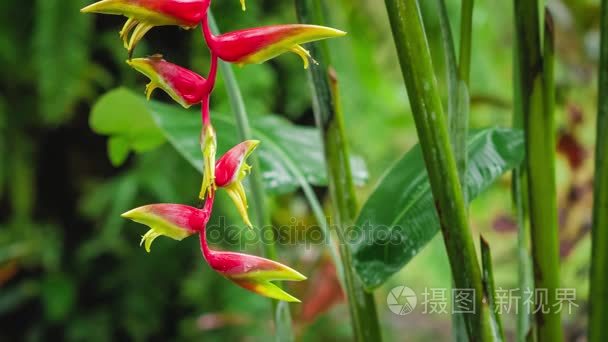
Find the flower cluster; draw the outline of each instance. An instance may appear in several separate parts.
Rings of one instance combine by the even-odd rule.
[[[143,206],[124,213],[123,217],[148,226],[150,230],[143,236],[141,242],[149,253],[152,242],[159,236],[164,235],[177,241],[198,233],[203,257],[214,270],[243,288],[264,296],[286,301],[299,301],[270,282],[280,280],[302,281],[306,278],[295,270],[274,261],[250,255],[212,250],[208,245],[206,237],[206,227],[212,212],[216,192],[219,187],[225,189],[236,206],[246,225],[252,227],[248,216],[246,195],[242,182],[252,167],[245,162],[260,142],[252,140],[243,142],[231,149],[216,162],[217,137],[211,121],[209,106],[217,75],[218,59],[239,65],[261,63],[287,52],[297,53],[303,60],[305,69],[314,61],[302,44],[322,39],[343,36],[344,32],[326,27],[310,25],[277,25],[236,31],[220,35],[214,35],[209,27],[208,12],[212,0],[102,0],[84,8],[81,12],[122,15],[128,18],[120,33],[129,57],[127,64],[151,79],[146,88],[148,100],[155,89],[162,89],[178,103],[187,108],[194,105],[201,105],[202,130],[200,140],[204,164],[203,179],[199,196],[204,202],[203,209],[177,204],[159,204]],[[204,40],[211,53],[211,66],[207,78],[163,59],[162,55],[155,55],[144,58],[132,58],[134,49],[147,32],[154,27],[168,25],[191,29],[201,25]],[[246,0],[240,0],[244,11]]]

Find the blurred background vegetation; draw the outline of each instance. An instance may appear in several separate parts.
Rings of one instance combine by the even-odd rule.
[[[126,54],[117,35],[124,18],[80,15],[79,11],[89,0],[0,1],[0,293],[0,341],[53,339],[103,341],[115,338],[133,340],[267,340],[272,333],[269,301],[242,290],[213,273],[201,259],[196,238],[177,243],[161,238],[150,255],[137,245],[144,228],[120,219],[120,213],[144,203],[167,202],[194,203],[200,176],[168,143],[130,157],[118,168],[108,159],[107,138],[94,133],[89,126],[90,109],[98,97],[120,85],[143,92],[145,80],[125,64]],[[599,0],[563,0],[548,1],[556,20],[558,58],[557,63],[558,185],[563,287],[576,287],[578,308],[564,316],[569,341],[581,336],[586,319],[587,281],[597,70]],[[329,42],[340,80],[349,141],[354,152],[366,160],[370,181],[360,189],[360,199],[366,198],[383,172],[417,141],[382,0],[338,0],[329,2],[331,25],[349,32],[346,38]],[[477,0],[474,15],[471,90],[472,100],[471,127],[510,126],[512,113],[513,10],[509,1]],[[280,248],[280,260],[306,273],[310,280],[289,290],[304,301],[292,307],[298,336],[305,340],[350,340],[348,313],[332,267],[320,246]],[[450,273],[441,238],[436,238],[419,256],[375,293],[386,340],[450,338],[450,317],[445,314],[396,316],[386,307],[386,294],[393,286],[406,285],[421,293],[427,288],[450,287]],[[314,125],[306,75],[297,56],[283,56],[267,63],[235,69],[251,116],[277,113],[300,125]],[[474,232],[483,232],[493,249],[497,287],[516,288],[516,226],[511,215],[510,182],[507,176],[474,202],[471,210]],[[206,74],[210,58],[198,30],[188,31],[167,27],[152,30],[138,48],[136,55],[163,53],[167,59]],[[215,1],[213,8],[222,31],[271,24],[296,22],[292,1],[250,0],[247,16],[241,12],[237,1]],[[303,195],[297,192],[272,199],[273,224],[289,224],[292,218],[315,223]],[[439,28],[435,1],[421,1],[437,69],[443,68],[439,45]],[[218,115],[232,115],[221,79],[211,102]],[[459,0],[448,1],[453,28],[459,27]],[[216,216],[237,222],[236,214],[220,203]],[[514,316],[504,318],[508,334],[514,330]],[[326,189],[317,188],[319,198],[326,199]],[[156,98],[167,101],[166,95],[156,92]],[[260,254],[261,248],[252,247],[250,252]]]

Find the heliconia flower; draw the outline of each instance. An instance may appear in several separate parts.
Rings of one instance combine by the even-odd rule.
[[[239,144],[228,151],[220,158],[216,164],[215,173],[215,183],[217,187],[225,188],[236,206],[246,225],[252,227],[247,210],[248,207],[246,195],[242,182],[252,168],[246,161],[250,154],[256,149],[260,142],[256,140],[249,140]]]
[[[184,205],[176,204],[156,204],[143,206],[124,213],[122,217],[129,219],[135,222],[147,225],[151,229],[143,236],[140,244],[145,244],[146,251],[150,253],[150,248],[153,241],[158,237],[162,235],[180,241],[187,237],[203,230],[207,223],[211,214],[212,204],[205,203],[204,209],[199,209]]]
[[[215,178],[216,180],[216,165],[217,143],[217,139],[215,130],[209,121],[204,124],[200,139],[201,150],[203,155],[203,178],[199,198],[204,199],[207,195],[207,193],[214,193],[216,188]]]
[[[292,52],[297,54],[303,59],[305,68],[309,67],[309,60],[314,61],[307,50],[300,45],[303,44],[324,39],[342,36],[347,33],[332,28],[320,26],[299,24],[270,26],[236,31],[216,36],[211,33],[205,18],[203,26],[206,41],[212,52],[220,58],[225,61],[241,65],[262,63],[286,52]]]
[[[299,300],[272,283],[270,281],[300,281],[308,279],[303,275],[289,267],[271,260],[246,254],[211,250],[208,245],[206,240],[205,233],[201,232],[199,236],[202,252],[204,257],[207,262],[214,270],[241,287],[258,294],[266,297],[289,302],[300,302]]]
[[[85,7],[81,11],[87,13],[98,13],[116,15],[123,15],[129,18],[120,32],[120,35],[123,40],[125,47],[131,53],[137,44],[150,29],[156,26],[164,26],[173,25],[188,29],[196,27],[203,19],[206,15],[210,4],[210,0],[102,0]],[[131,31],[134,31],[130,38],[128,36]]]
[[[162,55],[157,54],[146,58],[140,58],[128,60],[127,63],[136,70],[148,77],[150,81],[146,87],[146,95],[149,100],[155,89],[159,88],[163,90],[182,106],[188,108],[193,105],[201,103],[209,91],[206,79],[195,72],[171,63],[164,60]]]

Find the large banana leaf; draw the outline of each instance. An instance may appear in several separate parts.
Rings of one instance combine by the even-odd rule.
[[[407,264],[437,233],[440,227],[421,150],[418,144],[395,164],[385,175],[362,209],[356,223],[348,235],[348,243],[353,252],[353,262],[358,274],[368,289],[376,288]],[[472,133],[468,140],[469,162],[467,166],[467,188],[470,200],[474,198],[487,188],[505,172],[520,164],[524,157],[523,135],[521,131],[498,128],[491,128]]]

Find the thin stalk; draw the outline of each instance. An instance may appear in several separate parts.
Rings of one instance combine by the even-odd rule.
[[[456,58],[455,47],[446,4],[444,0],[437,0],[439,9],[438,14],[441,31],[443,47],[443,54],[446,72],[447,88],[447,110],[448,128],[451,144],[457,159],[459,154],[462,154],[462,128],[462,113],[459,113],[459,96],[460,80],[458,64]],[[466,165],[466,158],[463,163],[458,163],[459,169],[459,177],[461,184],[464,184]],[[466,129],[464,141],[466,145]]]
[[[438,0],[439,17],[442,39],[444,60],[446,72],[447,88],[447,112],[448,128],[451,144],[456,160],[460,182],[462,186],[465,203],[468,203],[468,195],[466,190],[467,150],[467,142],[469,118],[469,107],[470,99],[466,81],[460,78],[468,75],[468,71],[465,76],[459,73],[469,69],[470,58],[461,58],[463,68],[459,68],[456,58],[455,47],[446,4],[444,0]],[[461,36],[461,55],[470,56],[470,51],[464,52],[471,47],[471,37],[472,1],[462,1],[462,20],[470,22],[463,25]],[[467,337],[465,321],[460,313],[452,314],[452,329],[455,341],[466,341]]]
[[[512,201],[514,214],[517,219],[518,231],[517,247],[518,255],[518,282],[520,291],[531,291],[534,287],[532,274],[529,236],[530,231],[529,226],[527,195],[527,184],[526,163],[525,160],[512,172]],[[524,118],[521,98],[522,94],[520,88],[520,68],[519,66],[517,42],[513,52],[513,63],[514,67],[513,74],[513,96],[514,100],[513,127],[522,130],[524,129]],[[525,342],[531,329],[531,306],[529,301],[520,300],[517,304],[517,331],[516,340],[519,342]]]
[[[601,51],[599,71],[598,112],[597,125],[596,158],[594,192],[593,227],[592,236],[592,251],[590,285],[590,308],[589,341],[594,342],[608,341],[608,328],[606,324],[606,317],[608,317],[608,272],[607,268],[608,262],[608,99],[606,95],[608,91],[608,0],[603,0],[601,10]]]
[[[314,100],[314,112],[317,125],[321,133],[327,163],[329,186],[333,216],[333,223],[337,229],[338,236],[341,240],[340,247],[340,256],[343,267],[343,275],[355,337],[356,341],[381,341],[381,333],[373,294],[366,292],[361,281],[354,272],[351,252],[344,240],[346,230],[354,221],[358,211],[358,207],[350,164],[350,155],[344,128],[344,118],[340,102],[336,76],[331,67],[331,60],[325,43],[321,42],[316,45],[307,46],[319,65],[312,65],[308,73],[309,81]],[[323,4],[317,0],[295,0],[299,21],[308,24],[324,24]]]
[[[559,243],[558,232],[555,175],[555,138],[553,104],[554,100],[553,59],[553,35],[550,16],[547,12],[544,28],[544,44],[541,44],[540,18],[537,1],[525,0],[515,0],[515,10],[518,50],[520,93],[523,113],[526,142],[526,167],[528,186],[528,196],[535,288],[547,293],[547,298],[535,296],[536,322],[536,333],[538,341],[563,341],[561,318],[555,307],[556,301],[556,291],[559,286]]]
[[[472,49],[472,20],[473,16],[474,0],[462,0],[461,11],[461,20],[460,43],[459,75],[461,80],[468,86],[470,77],[471,53]]]
[[[489,311],[491,315],[493,315],[491,330],[495,340],[504,341],[505,339],[503,326],[497,308],[496,299],[496,295],[492,262],[492,257],[489,244],[484,238],[480,236],[480,242],[482,265],[483,275],[482,279],[484,287],[484,295],[487,301],[484,305],[485,309]]]
[[[466,178],[467,160],[468,154],[466,149],[469,126],[469,117],[470,101],[469,88],[471,57],[472,41],[472,27],[474,0],[462,0],[461,13],[460,54],[458,69],[460,82],[459,80],[457,91],[453,96],[457,96],[457,114],[454,116],[449,124],[453,147],[461,184],[466,184]],[[466,186],[463,186],[465,203],[468,203],[468,195],[466,192]]]
[[[415,0],[385,0],[402,71],[409,97],[421,146],[423,152],[433,194],[456,287],[460,289],[474,289],[475,312],[464,315],[469,339],[473,341],[488,341],[493,339],[486,327],[490,326],[489,318],[485,310],[476,309],[482,305],[483,289],[480,269],[467,218],[467,212],[456,162],[450,146],[447,127],[433,69],[429,48],[418,5]]]

